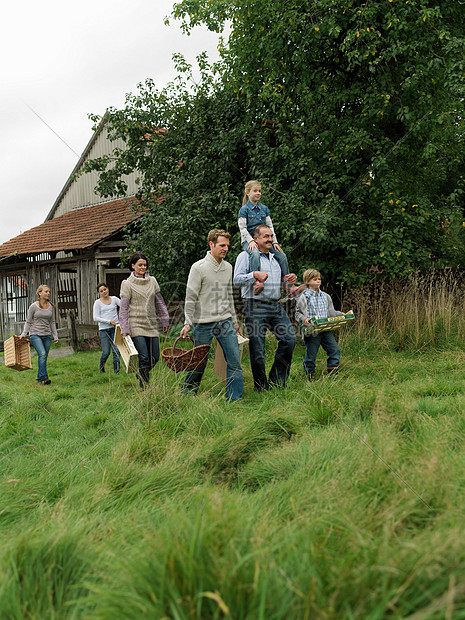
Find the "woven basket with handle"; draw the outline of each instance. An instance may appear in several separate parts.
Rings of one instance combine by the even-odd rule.
[[[4,341],[4,356],[5,366],[17,370],[21,371],[29,369],[32,369],[31,359],[30,344],[29,339],[14,335]]]
[[[210,348],[210,345],[202,345],[196,346],[193,340],[188,335],[187,339],[191,341],[194,346],[190,349],[187,349],[176,347],[177,342],[182,338],[178,337],[174,342],[173,347],[169,347],[162,350],[161,355],[168,367],[176,372],[195,370],[205,364],[207,360]]]

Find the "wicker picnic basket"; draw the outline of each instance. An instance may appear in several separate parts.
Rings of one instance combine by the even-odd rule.
[[[177,342],[182,338],[178,337],[174,342],[173,347],[168,347],[162,350],[161,355],[168,367],[176,372],[195,370],[205,364],[207,360],[210,348],[210,345],[202,345],[196,346],[193,340],[188,335],[187,339],[189,339],[194,345],[192,349],[184,349],[176,346]]]
[[[19,336],[14,335],[4,341],[4,356],[5,366],[20,371],[32,369],[31,359],[30,344],[28,339],[22,338]]]

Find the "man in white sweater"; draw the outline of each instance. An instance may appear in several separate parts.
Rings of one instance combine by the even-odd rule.
[[[181,337],[186,338],[192,325],[195,345],[211,344],[212,338],[216,338],[223,351],[227,365],[226,392],[226,399],[231,402],[242,398],[243,390],[243,377],[240,359],[237,335],[241,333],[236,317],[232,289],[232,266],[224,260],[229,248],[230,234],[220,228],[210,231],[207,238],[210,250],[205,257],[192,265],[188,278],[185,302],[185,324],[181,331]],[[185,394],[197,393],[206,365],[195,370],[187,373],[182,389]]]

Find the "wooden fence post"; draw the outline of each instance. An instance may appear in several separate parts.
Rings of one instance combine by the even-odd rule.
[[[74,310],[70,310],[68,314],[68,328],[70,331],[70,338],[72,347],[74,352],[78,352],[78,340],[76,328],[76,323],[75,314]]]

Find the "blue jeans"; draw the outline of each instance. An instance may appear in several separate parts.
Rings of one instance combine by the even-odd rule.
[[[338,366],[339,364],[341,353],[334,336],[331,332],[321,332],[317,334],[305,337],[306,351],[303,365],[306,374],[315,372],[315,362],[317,355],[320,345],[326,352],[328,357],[327,362],[327,367],[329,368]]]
[[[50,335],[43,336],[37,335],[30,335],[30,341],[37,353],[38,357],[38,368],[37,381],[39,382],[43,380],[48,378],[47,370],[47,366],[46,366],[48,354],[51,346],[52,340],[52,336]]]
[[[133,336],[131,337],[138,354],[138,362],[139,370],[145,370],[148,372],[155,366],[158,361],[160,356],[159,343],[159,337]]]
[[[244,313],[247,332],[249,339],[249,346],[251,365],[255,389],[259,391],[270,388],[270,384],[284,387],[289,374],[293,352],[296,342],[295,332],[288,316],[281,305],[277,302],[268,303],[256,300],[244,300]],[[265,336],[268,328],[278,340],[278,344],[273,364],[267,380],[265,365]]]
[[[248,251],[248,242],[244,242],[242,245],[244,251],[247,251],[249,255],[249,268],[250,272],[260,271],[260,252],[257,250]],[[274,257],[277,261],[281,269],[282,276],[289,274],[289,267],[286,254],[275,249],[271,247],[270,252],[273,253]]]
[[[111,351],[113,351],[113,364],[114,372],[118,374],[120,365],[119,352],[116,346],[113,341],[115,332],[115,327],[112,326],[111,328],[103,329],[99,330],[99,334],[102,348],[102,352],[99,363],[99,368],[100,372],[104,372],[105,363],[109,356]]]
[[[210,344],[214,336],[216,338],[223,351],[227,365],[226,378],[226,400],[231,402],[242,398],[243,390],[243,375],[240,360],[239,349],[236,331],[232,319],[230,318],[223,321],[198,324],[193,324],[193,335],[196,346]],[[201,380],[207,364],[206,362],[203,366],[194,371],[190,371],[186,375],[182,388],[183,393],[197,393]]]

